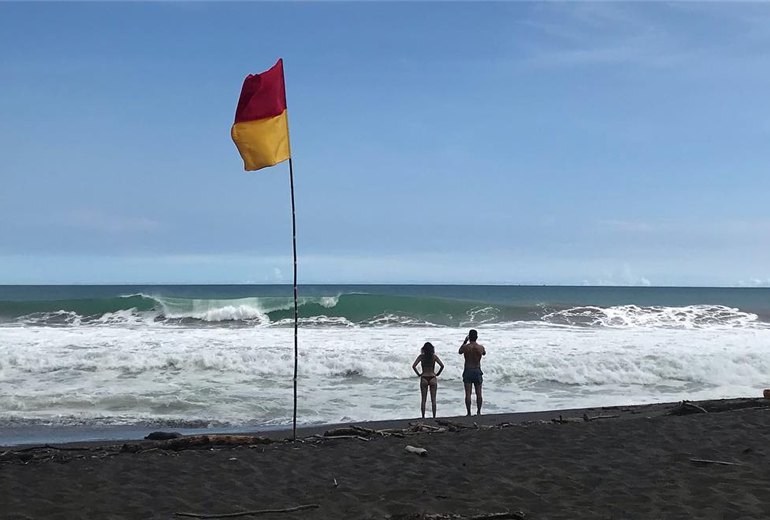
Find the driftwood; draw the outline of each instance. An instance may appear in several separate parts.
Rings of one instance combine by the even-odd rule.
[[[267,437],[247,435],[191,435],[160,442],[157,447],[161,449],[168,449],[175,450],[193,447],[228,446],[257,445],[269,444],[273,441]]]
[[[711,413],[749,409],[766,408],[770,407],[770,400],[761,398],[750,398],[746,399],[733,399],[721,400],[703,401],[698,404],[708,412]]]
[[[728,399],[722,400],[702,401],[697,404],[686,400],[679,403],[679,405],[667,412],[667,415],[685,415],[697,413],[715,413],[742,410],[751,409],[765,409],[770,408],[770,400],[759,398],[748,398],[746,399]]]
[[[330,437],[353,436],[358,436],[361,432],[357,428],[353,427],[344,427],[325,431],[323,435],[325,437]]]
[[[400,438],[402,438],[405,436],[405,432],[401,430],[393,429],[385,429],[383,430],[378,430],[378,433],[384,436],[392,436]]]
[[[422,457],[427,457],[428,454],[426,449],[422,448],[415,447],[410,445],[408,445],[404,448],[406,452],[407,452],[416,454]]]
[[[674,407],[668,410],[665,415],[671,416],[672,415],[677,416],[693,414],[714,413],[751,409],[766,409],[770,408],[770,400],[759,398],[745,398],[741,399],[731,399],[704,401],[696,403],[690,401],[684,400],[679,403]],[[633,410],[631,413],[640,413]]]
[[[523,512],[518,511],[514,512],[507,512],[483,514],[474,515],[444,514],[412,513],[398,514],[389,516],[387,520],[524,520],[525,516]]]
[[[308,505],[303,505],[290,508],[247,511],[234,513],[218,514],[202,514],[179,512],[174,513],[176,516],[180,516],[196,518],[230,518],[244,516],[250,516],[277,513],[287,513],[319,508],[320,504],[310,504]]]
[[[517,424],[517,426],[524,427],[543,425],[551,424],[555,421],[541,420],[532,420],[530,421],[524,421]],[[503,423],[509,426],[513,426],[513,424],[509,423]],[[505,427],[504,425],[500,427]]]
[[[390,429],[370,430],[378,435],[385,437],[392,436],[402,438],[409,435],[415,435],[423,433],[434,433],[446,432],[448,428],[443,428],[427,425],[420,423],[409,423],[409,427],[402,429]],[[359,433],[355,432],[359,435],[367,432],[363,429],[359,430],[360,427],[354,427],[361,432]],[[329,438],[332,438],[338,437],[336,435]]]
[[[336,439],[356,439],[367,442],[371,440],[371,439],[364,437],[360,435],[340,435],[328,436],[314,435],[313,438],[325,440]]]
[[[91,449],[87,447],[59,447],[47,444],[40,446],[34,446],[16,450],[13,450],[17,453],[27,452],[31,451],[40,450],[48,450],[71,451],[88,451]]]
[[[360,432],[365,435],[375,435],[386,436],[390,433],[384,430],[378,430],[364,427],[355,425],[351,425],[350,427]]]
[[[33,446],[7,451],[0,453],[0,462],[19,462],[25,464],[31,461],[35,461],[54,460],[60,462],[68,462],[70,458],[82,458],[87,455],[78,455],[67,457],[64,452],[88,452],[92,449],[88,447],[59,447],[46,444],[47,445]]]
[[[666,415],[674,415],[678,416],[685,415],[701,413],[708,413],[708,411],[703,407],[687,401],[682,401],[677,407],[669,411]]]
[[[690,458],[691,462],[703,464],[713,464],[720,465],[737,466],[741,466],[741,463],[722,461],[702,459],[691,459]]]
[[[558,418],[559,419],[555,418],[551,420],[553,423],[560,424],[574,423],[583,422],[583,419],[579,418],[564,418],[560,414]]]
[[[16,461],[25,463],[35,458],[35,454],[27,451],[18,450],[18,451],[9,450],[5,452],[0,455],[0,461]]]
[[[598,420],[608,419],[612,419],[620,417],[619,415],[606,415],[588,416],[588,414],[584,413],[583,415],[583,419],[586,423],[587,422]]]
[[[421,423],[409,423],[409,427],[405,430],[402,430],[402,433],[407,434],[430,433],[437,433],[449,431],[445,427],[441,427],[433,426]]]
[[[424,430],[433,431],[445,431],[443,428],[429,425],[421,423],[409,423],[410,429]]]
[[[272,442],[269,438],[259,436],[241,435],[191,435],[163,441],[156,441],[153,443],[124,444],[120,450],[123,452],[135,453],[145,451],[152,448],[157,448],[161,450],[170,450],[174,451],[201,447],[226,446],[230,447],[269,444]]]
[[[465,429],[470,429],[471,427],[467,425],[461,423],[457,423],[446,420],[436,420],[436,423],[449,429],[450,432],[459,431]]]

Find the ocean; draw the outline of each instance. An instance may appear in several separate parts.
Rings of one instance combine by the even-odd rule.
[[[299,376],[298,423],[313,424],[411,417],[419,416],[419,384],[410,367],[424,342],[431,341],[446,366],[438,387],[438,415],[463,415],[462,357],[456,353],[469,328],[476,328],[488,354],[484,360],[485,413],[493,413],[760,395],[770,384],[770,288],[549,287],[539,286],[306,285],[300,287]],[[292,411],[293,331],[292,287],[286,285],[154,286],[0,286],[0,444],[18,440],[21,432],[89,431],[102,437],[127,429],[254,429],[290,426]]]

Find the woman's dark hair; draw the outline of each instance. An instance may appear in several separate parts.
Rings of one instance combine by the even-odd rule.
[[[434,346],[430,342],[426,342],[422,348],[423,360],[428,362],[433,360],[435,351]]]

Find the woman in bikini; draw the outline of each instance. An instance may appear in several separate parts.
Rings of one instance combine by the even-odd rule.
[[[426,401],[428,389],[430,389],[433,419],[436,417],[436,402],[437,378],[444,369],[444,365],[435,353],[434,347],[430,342],[426,342],[422,348],[421,353],[414,362],[412,367],[414,371],[420,378],[421,400],[421,408],[422,418],[425,418],[425,413]],[[417,364],[421,364],[422,372],[418,372],[417,368]],[[434,371],[436,363],[440,367],[438,372]]]

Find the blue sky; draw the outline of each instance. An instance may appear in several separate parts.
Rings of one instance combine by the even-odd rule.
[[[263,283],[291,281],[291,237],[287,166],[247,174],[228,135],[242,80],[284,58],[296,181],[301,282],[770,285],[770,68],[770,4],[738,3],[174,3],[2,3],[0,12],[0,283]]]

